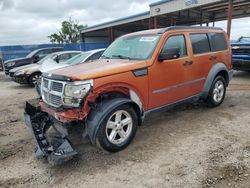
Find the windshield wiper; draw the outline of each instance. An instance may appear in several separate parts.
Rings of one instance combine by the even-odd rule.
[[[129,59],[130,61],[131,58],[127,56],[119,55],[112,55],[112,57],[123,59]]]

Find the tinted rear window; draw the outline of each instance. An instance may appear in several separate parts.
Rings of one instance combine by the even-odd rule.
[[[203,53],[210,52],[210,46],[207,34],[190,34],[190,37],[192,45],[193,53],[195,54],[199,54]]]
[[[217,51],[226,50],[227,48],[227,43],[225,37],[226,36],[222,33],[209,33],[210,40],[211,46],[212,51]]]

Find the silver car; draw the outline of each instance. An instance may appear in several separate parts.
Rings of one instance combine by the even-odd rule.
[[[9,73],[10,77],[16,82],[22,84],[28,84],[35,85],[39,79],[42,73],[40,70],[44,63],[45,64],[49,65],[50,64],[55,64],[59,65],[68,60],[79,54],[81,54],[81,51],[62,51],[60,52],[56,52],[48,55],[37,63],[31,64],[26,65],[15,68],[10,70]]]
[[[72,65],[83,63],[89,61],[93,61],[100,58],[103,53],[106,50],[104,49],[96,49],[98,50],[94,50],[83,52],[82,52],[76,56],[64,62],[59,64],[55,62],[53,63],[48,62],[44,63],[40,69],[41,72],[47,72],[52,70],[61,68],[66,67]]]

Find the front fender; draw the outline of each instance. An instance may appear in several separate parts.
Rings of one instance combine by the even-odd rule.
[[[101,124],[101,123],[110,112],[119,106],[125,104],[137,105],[136,103],[129,99],[125,98],[114,98],[116,99],[109,100],[102,102],[100,106],[96,109],[93,109],[88,116],[86,123],[85,131],[85,135],[87,135],[92,143],[95,144],[96,142],[96,138],[97,132]],[[139,108],[138,106],[137,113]]]

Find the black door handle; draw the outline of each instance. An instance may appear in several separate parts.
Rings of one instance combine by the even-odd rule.
[[[213,61],[211,60],[216,60],[218,58],[216,56],[212,56],[208,59],[210,60]]]
[[[192,65],[193,63],[193,61],[186,61],[182,64],[185,66],[188,65]]]

